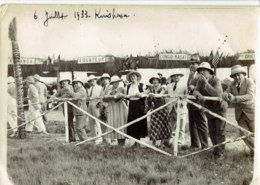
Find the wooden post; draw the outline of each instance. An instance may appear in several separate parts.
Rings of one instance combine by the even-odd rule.
[[[174,156],[177,156],[178,152],[178,142],[179,138],[180,126],[180,99],[178,99],[177,104],[177,119],[176,128],[174,142]]]
[[[65,142],[68,143],[69,143],[69,136],[68,121],[68,104],[65,100],[64,105],[64,112],[65,126]]]

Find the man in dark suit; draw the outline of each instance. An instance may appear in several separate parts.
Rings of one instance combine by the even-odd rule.
[[[231,76],[234,80],[227,89],[223,95],[223,99],[227,100],[229,102],[234,104],[235,106],[235,116],[236,120],[240,126],[249,131],[254,132],[255,128],[254,122],[255,118],[255,107],[254,102],[255,102],[254,98],[255,94],[255,86],[253,80],[246,77],[247,72],[246,71],[243,67],[239,65],[236,65],[231,68],[231,73],[230,78]],[[244,140],[248,147],[253,151],[254,149],[254,137],[250,137]],[[243,132],[240,133],[243,134]]]
[[[188,108],[189,126],[191,140],[191,144],[190,148],[193,150],[197,150],[201,148],[207,148],[208,146],[208,126],[207,119],[205,113],[194,106],[190,104],[188,104]],[[199,77],[199,73],[197,71],[197,67],[198,69],[200,63],[199,58],[192,58],[190,62],[190,73],[187,84],[189,94],[192,94],[194,90],[197,83]]]
[[[193,93],[194,96],[198,97],[200,104],[211,111],[223,117],[226,117],[226,114],[228,105],[226,101],[214,101],[206,100],[205,101],[204,96],[218,97],[222,97],[223,92],[220,79],[215,76],[213,71],[208,62],[202,62],[198,68],[197,67],[197,71],[200,75],[197,81],[197,83],[195,89]],[[207,114],[208,122],[209,134],[213,145],[215,145],[221,143],[225,141],[225,134],[224,134],[226,122],[209,114]],[[224,145],[214,148],[213,154],[217,157],[222,157],[223,155],[224,149]]]

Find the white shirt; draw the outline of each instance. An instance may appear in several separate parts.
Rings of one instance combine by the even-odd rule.
[[[102,87],[96,84],[97,85],[92,86],[88,92],[88,97],[95,98],[100,98],[101,93],[102,89]],[[89,102],[95,101],[95,100],[93,100]],[[96,99],[97,102],[99,100],[97,99]]]
[[[175,83],[175,82],[168,84],[166,88],[167,94],[174,96],[182,95],[186,95],[188,90],[187,91],[187,87],[186,84],[182,83],[183,82],[178,82],[175,90],[173,90]],[[188,112],[187,107],[187,102],[184,100],[185,101],[181,101],[181,106],[180,108],[182,113],[186,113]],[[173,106],[177,107],[177,102],[174,103],[168,106],[169,111],[171,111],[173,107]],[[168,98],[167,97],[166,102],[169,102],[174,99],[172,98]]]

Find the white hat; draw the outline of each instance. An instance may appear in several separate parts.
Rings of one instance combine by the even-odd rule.
[[[33,76],[34,78],[35,79],[38,81],[41,81],[41,77],[37,74],[36,74]]]
[[[123,80],[121,79],[116,75],[113,75],[115,76],[112,76],[110,84],[117,82],[119,82]]]
[[[97,79],[94,75],[90,75],[87,80],[88,82],[92,80],[97,80]]]
[[[100,79],[101,80],[104,78],[109,78],[110,80],[110,75],[108,73],[104,73],[104,75],[103,73]]]
[[[35,84],[35,81],[33,77],[32,76],[28,76],[24,81],[28,83]]]
[[[72,83],[77,82],[81,82],[83,86],[83,81],[80,79],[75,77],[73,81],[72,82]]]
[[[11,76],[10,75],[7,79],[8,84],[13,83],[15,83],[15,79]]]
[[[184,75],[185,74],[178,72],[176,72],[171,75],[170,76],[171,79],[173,76],[178,76],[176,75],[183,77]]]
[[[197,69],[198,73],[200,69],[205,69],[209,70],[211,74],[214,74],[214,72],[211,67],[209,63],[207,62],[202,62]]]
[[[245,75],[247,74],[246,68],[245,70],[241,65],[235,65],[231,67],[231,73],[230,77],[232,78],[235,74],[242,73]]]
[[[69,81],[70,84],[71,80],[69,78],[65,77],[62,78],[60,78],[59,83],[61,83],[63,81]]]
[[[160,84],[161,82],[161,78],[157,75],[152,76],[149,80],[150,84],[151,82],[151,85],[154,79],[158,79]],[[159,74],[159,73],[158,72],[158,74]]]
[[[130,71],[132,72],[129,72],[126,76],[127,81],[131,82],[130,77],[132,74],[138,75],[137,76],[139,82],[141,79],[141,74],[139,72],[135,71]]]

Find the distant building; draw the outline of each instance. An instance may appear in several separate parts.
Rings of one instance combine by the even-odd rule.
[[[21,65],[42,65],[44,60],[44,59],[39,58],[27,57],[21,57],[20,60]],[[13,63],[13,58],[9,58],[8,60],[8,64],[12,65]]]
[[[89,56],[77,57],[76,59],[78,62],[78,64],[83,64],[98,63],[102,63],[113,62],[115,57],[111,55],[108,55],[104,56]]]

